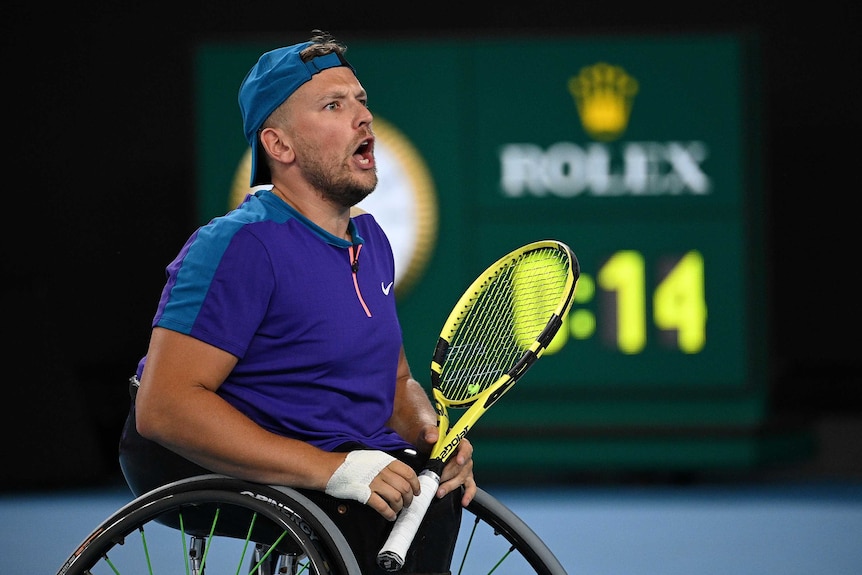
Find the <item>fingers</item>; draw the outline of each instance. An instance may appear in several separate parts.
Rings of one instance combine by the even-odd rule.
[[[382,516],[389,521],[394,521],[397,517],[397,513],[389,503],[379,495],[374,492],[366,504],[374,509]]]
[[[424,455],[428,455],[430,454],[440,435],[440,431],[436,425],[424,425],[419,431],[415,445],[418,451]]]
[[[477,484],[472,474],[464,484],[464,490],[461,501],[461,506],[466,507],[471,503],[475,496],[477,491]]]
[[[371,495],[366,503],[389,521],[394,521],[401,510],[411,504],[415,495],[419,494],[421,488],[418,478],[412,468],[401,461],[394,460],[376,475],[370,485]],[[439,487],[435,496],[441,498],[463,486],[461,501],[462,506],[467,506],[474,498],[478,488],[473,473],[472,445],[465,437],[459,444],[457,451],[444,468]]]
[[[422,437],[425,442],[431,447],[436,443],[439,437],[440,432],[437,426],[426,426],[422,431]]]
[[[477,485],[473,473],[473,461],[472,457],[473,447],[465,437],[460,443],[455,455],[444,468],[440,485],[435,496],[440,498],[462,486],[464,487],[464,493],[462,497],[462,505],[467,506],[476,495]]]
[[[411,467],[397,460],[382,470],[372,481],[370,485],[372,495],[366,503],[388,520],[394,521],[400,511],[412,502],[414,495],[419,495],[420,485],[415,473]]]

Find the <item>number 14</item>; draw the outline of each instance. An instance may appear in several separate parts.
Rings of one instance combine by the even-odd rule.
[[[691,354],[699,352],[705,346],[707,310],[704,293],[704,263],[702,255],[697,250],[691,250],[674,263],[658,284],[653,295],[653,319],[658,329],[676,332],[676,344],[682,352]],[[638,251],[624,250],[613,254],[600,269],[597,278],[599,287],[616,295],[615,316],[615,343],[623,353],[637,354],[645,347],[647,338],[646,317],[646,287],[644,258]]]

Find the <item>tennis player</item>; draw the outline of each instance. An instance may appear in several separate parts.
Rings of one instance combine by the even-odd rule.
[[[395,277],[393,252],[386,235],[372,215],[352,208],[374,190],[377,183],[372,119],[366,92],[345,57],[346,48],[327,33],[315,30],[309,41],[265,52],[241,83],[238,97],[245,135],[252,150],[251,187],[259,187],[238,208],[196,230],[166,269],[167,279],[153,319],[150,344],[132,380],[133,402],[120,443],[120,466],[135,496],[176,479],[213,472],[261,483],[296,487],[323,508],[343,531],[365,574],[382,572],[375,559],[398,512],[420,492],[417,477],[438,437],[436,414],[425,390],[412,376],[405,354],[392,283]],[[446,466],[435,499],[402,569],[406,573],[448,573],[462,510],[476,494],[471,445],[466,439]]]

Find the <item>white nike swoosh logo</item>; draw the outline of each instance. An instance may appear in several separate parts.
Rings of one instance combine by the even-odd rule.
[[[381,282],[381,287],[383,294],[388,296],[390,292],[390,290],[393,284],[391,281],[388,285],[384,286],[383,282]]]

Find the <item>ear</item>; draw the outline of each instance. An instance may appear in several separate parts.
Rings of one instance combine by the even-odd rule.
[[[259,135],[263,147],[269,156],[275,160],[282,163],[289,163],[293,161],[295,156],[293,149],[290,143],[287,139],[287,134],[282,130],[278,128],[264,128]]]

